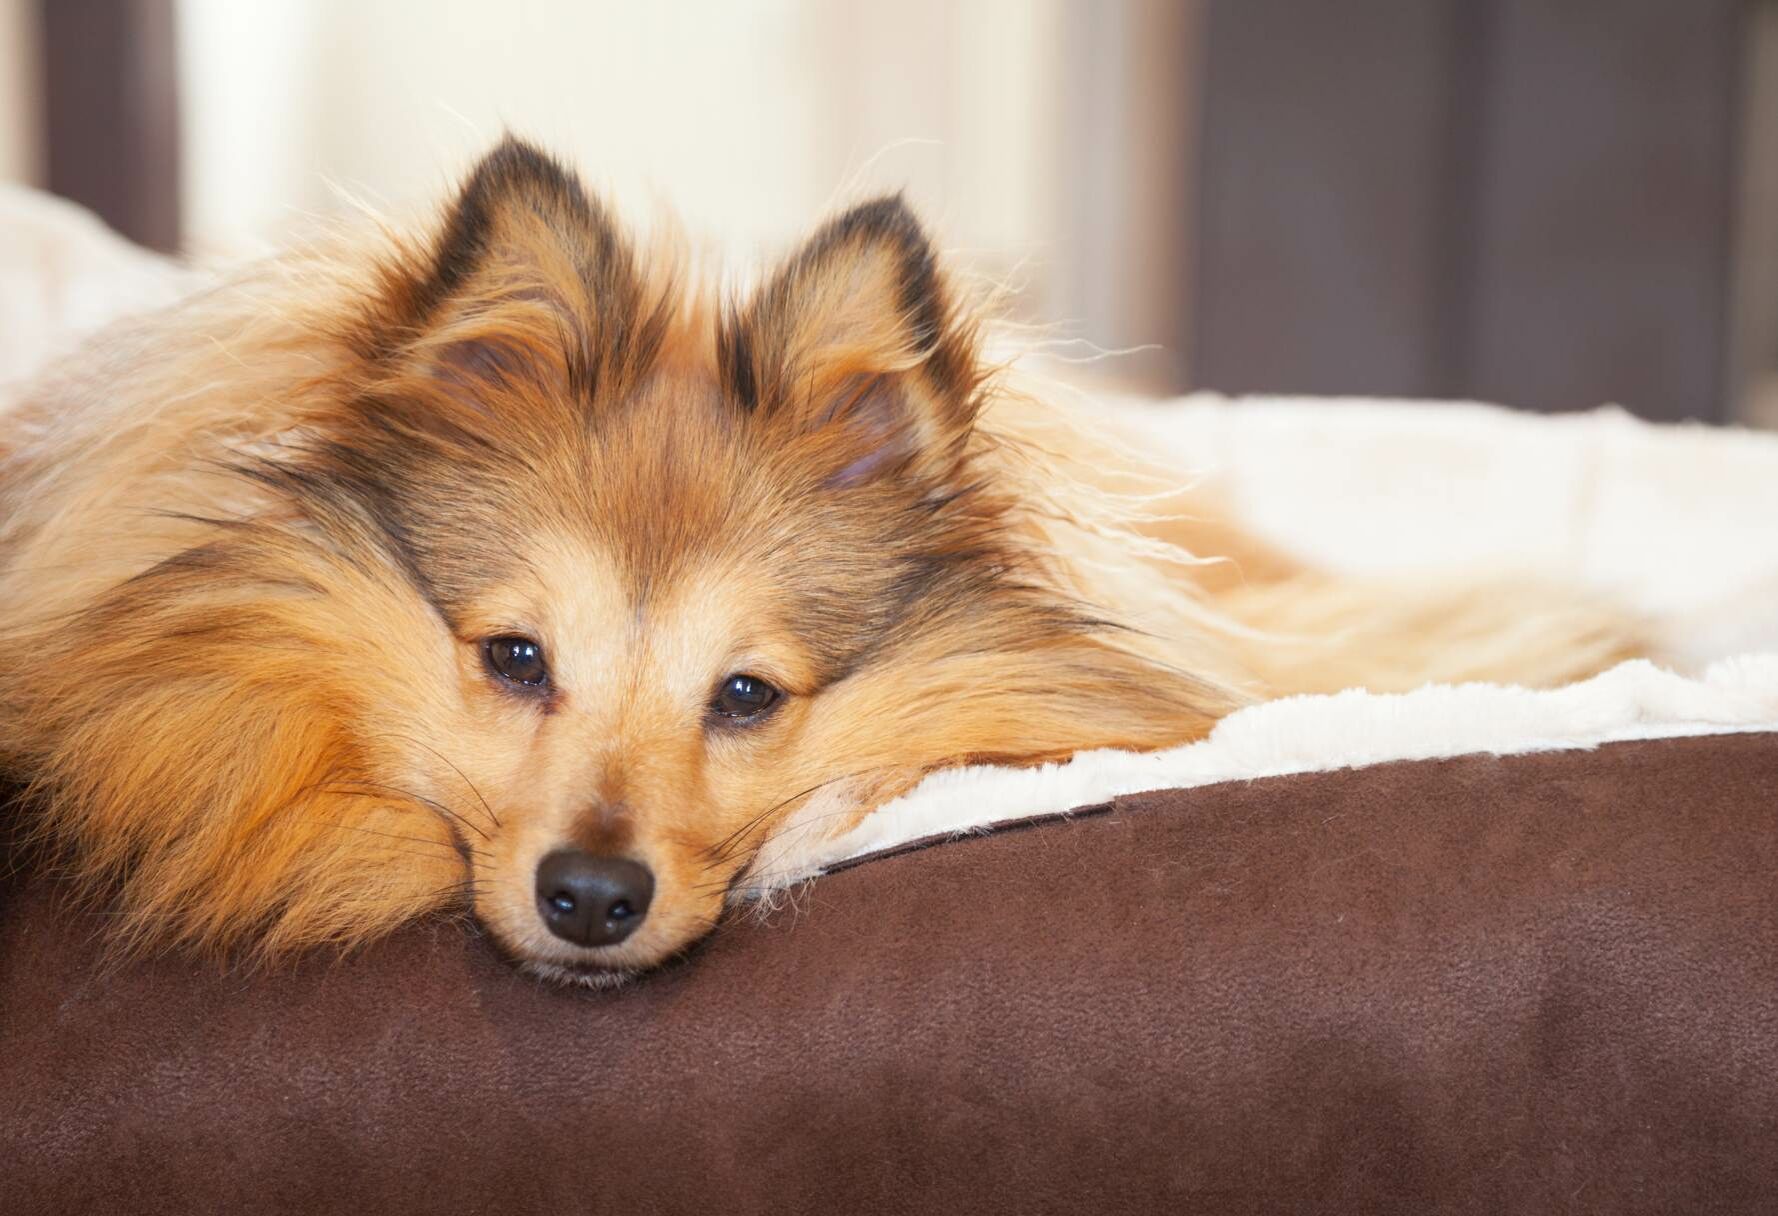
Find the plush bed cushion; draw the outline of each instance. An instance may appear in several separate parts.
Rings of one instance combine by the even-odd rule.
[[[1403,763],[1131,796],[1107,807],[935,847],[877,856],[820,880],[768,921],[736,920],[685,962],[616,993],[549,989],[513,972],[463,926],[426,924],[350,959],[317,959],[254,980],[177,960],[103,969],[92,942],[103,915],[70,911],[46,878],[16,878],[0,905],[0,1212],[255,1212],[1100,1212],[1770,1211],[1778,1182],[1778,734],[1732,734],[1613,744],[1598,750]]]

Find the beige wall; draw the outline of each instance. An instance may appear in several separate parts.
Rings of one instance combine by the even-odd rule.
[[[676,213],[691,234],[747,258],[783,249],[833,206],[873,191],[905,187],[955,256],[978,271],[1021,288],[1018,314],[1105,348],[1165,345],[1109,365],[1113,372],[1161,386],[1180,375],[1178,249],[1191,115],[1152,102],[1186,95],[1175,78],[1202,0],[748,0],[682,0],[654,5],[611,0],[177,0],[183,150],[182,185],[186,245],[201,255],[252,252],[344,207],[342,192],[399,215],[430,204],[505,126],[538,138],[568,157],[634,214]],[[42,181],[33,0],[0,0],[0,180]]]
[[[0,0],[0,181],[35,183],[42,178],[36,134],[39,118],[36,40],[34,14],[36,6],[31,0]]]
[[[1159,345],[1108,365],[1113,372],[1154,388],[1180,383],[1186,184],[1193,119],[1182,105],[1199,0],[680,0],[652,5],[616,0],[178,0],[186,245],[201,254],[245,252],[341,207],[341,191],[398,215],[431,203],[504,126],[537,138],[567,157],[634,215],[655,215],[667,204],[692,234],[748,259],[784,248],[832,207],[876,190],[905,188],[954,255],[976,271],[1019,288],[1018,315],[1090,341],[1068,351]]]
[[[1057,0],[906,0],[891,7],[864,0],[774,0],[659,4],[460,0],[183,0],[180,6],[187,234],[197,248],[231,248],[284,231],[303,214],[338,207],[334,186],[397,210],[435,198],[443,184],[506,126],[533,135],[569,157],[631,210],[649,211],[667,199],[692,231],[750,251],[781,246],[840,198],[905,185],[953,243],[1001,251],[1009,263],[1042,250],[1056,235],[1053,151],[1057,101],[1047,90],[1058,38]]]

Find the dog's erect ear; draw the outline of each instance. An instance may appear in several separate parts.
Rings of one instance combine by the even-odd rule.
[[[899,194],[859,205],[826,224],[737,312],[726,318],[718,348],[727,388],[744,409],[799,436],[821,436],[811,454],[832,466],[826,472],[832,484],[847,485],[912,469],[938,475],[959,456],[972,424],[980,378],[975,327],[960,318],[930,241]]]
[[[477,164],[450,205],[440,230],[430,245],[386,266],[364,343],[372,357],[430,371],[449,386],[475,392],[525,378],[547,385],[585,389],[605,374],[646,361],[649,326],[633,252],[609,214],[559,161],[509,135]]]

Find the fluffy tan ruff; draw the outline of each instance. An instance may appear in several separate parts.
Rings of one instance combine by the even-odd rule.
[[[163,313],[108,330],[33,389],[0,429],[0,634],[13,660],[0,675],[0,767],[25,783],[38,830],[83,882],[115,901],[120,943],[273,954],[323,943],[354,945],[428,910],[471,904],[511,947],[547,973],[584,974],[520,926],[529,904],[527,861],[547,833],[595,831],[563,809],[527,825],[530,806],[596,801],[596,831],[646,844],[666,890],[645,946],[596,962],[615,971],[654,962],[706,931],[746,859],[815,791],[835,792],[835,830],[938,767],[965,762],[1037,762],[1089,748],[1159,748],[1197,738],[1233,707],[1273,693],[1489,676],[1542,685],[1581,676],[1638,647],[1633,627],[1563,595],[1451,591],[1342,584],[1225,546],[1251,578],[1186,552],[1179,510],[1117,442],[982,360],[976,322],[949,281],[933,280],[930,319],[915,326],[906,303],[906,225],[830,227],[728,326],[717,294],[694,285],[668,250],[633,259],[559,182],[519,177],[520,206],[482,199],[473,259],[445,263],[463,203],[438,235],[381,234],[261,265]],[[977,565],[981,600],[898,608],[892,647],[857,670],[823,676],[813,654],[834,639],[779,625],[780,682],[797,697],[756,753],[683,739],[683,777],[648,770],[675,718],[606,736],[590,717],[582,750],[610,737],[606,768],[519,796],[523,775],[506,765],[520,714],[484,691],[453,596],[481,595],[482,571],[453,550],[409,570],[370,514],[318,518],[288,450],[371,451],[365,401],[396,401],[412,412],[411,443],[486,450],[523,421],[528,445],[523,532],[575,534],[582,418],[562,404],[592,394],[607,412],[591,467],[625,494],[620,512],[639,563],[673,556],[735,500],[697,498],[697,485],[725,486],[727,443],[759,458],[758,529],[784,519],[789,547],[846,541],[804,498],[851,491],[859,547],[879,547],[906,512],[898,487],[919,486],[940,532],[918,542],[948,572]],[[699,400],[672,474],[691,482],[662,520],[648,514],[666,470],[647,471],[652,417],[617,399],[663,411]],[[502,513],[448,500],[452,483],[417,481],[413,492],[438,498],[442,533],[496,528]],[[836,598],[877,594],[869,561],[850,567],[843,544],[821,567]],[[742,422],[726,421],[719,383],[763,402]],[[777,619],[772,610],[730,597],[698,611]],[[603,594],[596,579],[579,584],[574,604]]]
[[[311,263],[261,268],[164,312],[107,330],[40,383],[5,420],[0,488],[0,635],[19,659],[0,674],[0,764],[26,784],[39,837],[61,850],[74,877],[117,901],[119,945],[251,946],[268,954],[325,942],[358,942],[454,895],[464,864],[442,811],[376,783],[394,743],[358,735],[354,708],[372,703],[414,707],[424,694],[423,672],[392,670],[338,644],[373,623],[427,636],[436,628],[410,599],[347,556],[309,543],[273,502],[215,464],[225,450],[275,444],[310,406],[311,387],[329,368],[316,303],[343,299],[333,266]],[[216,539],[212,519],[241,519],[246,568],[220,572],[199,595],[172,585]],[[266,596],[252,568],[290,593]]]
[[[1214,478],[1181,490],[1179,471],[1158,467],[1140,452],[1138,439],[1049,404],[1042,383],[1029,380],[1007,396],[1003,422],[1023,446],[1047,452],[1046,477],[1060,476],[1071,530],[1054,538],[1067,554],[1082,595],[1118,606],[1128,622],[1149,621],[1162,640],[1155,655],[1208,673],[1254,700],[1355,688],[1394,693],[1432,683],[1493,682],[1540,688],[1568,684],[1652,651],[1649,625],[1597,594],[1505,570],[1453,569],[1390,577],[1337,576],[1317,570],[1240,528]]]

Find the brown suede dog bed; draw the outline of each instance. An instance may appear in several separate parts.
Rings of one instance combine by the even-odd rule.
[[[766,920],[739,916],[684,962],[615,993],[549,988],[513,972],[466,925],[424,924],[360,955],[250,978],[172,959],[107,970],[97,958],[103,911],[70,909],[49,876],[15,875],[0,901],[0,1213],[42,1212],[1020,1212],[1770,1212],[1778,1202],[1778,733],[1740,733],[1616,743],[1597,749],[1400,763],[1150,793],[932,848],[907,847],[841,868]]]

